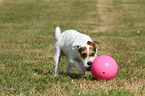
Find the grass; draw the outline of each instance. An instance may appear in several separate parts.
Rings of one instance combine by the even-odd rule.
[[[144,0],[78,0],[70,0],[72,1],[64,0],[0,0],[0,96],[12,95],[20,95],[24,96],[31,95],[58,96],[80,95],[87,96],[91,95],[104,96],[143,96],[145,93],[145,48],[145,30],[145,21],[144,17],[145,15]],[[62,58],[60,65],[60,76],[56,77],[54,75],[53,53],[54,35],[54,31],[56,26],[60,26],[62,31],[69,29],[74,29],[86,34],[90,36],[93,40],[101,42],[98,51],[98,55],[108,55],[113,57],[117,61],[119,69],[117,74],[115,78],[109,81],[98,81],[93,78],[90,72],[87,72],[85,76],[79,76],[75,68],[74,71],[75,75],[71,76],[66,73],[67,62],[67,58]],[[138,30],[141,33],[137,33]]]

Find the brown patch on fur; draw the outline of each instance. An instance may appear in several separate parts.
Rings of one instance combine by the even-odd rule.
[[[89,57],[95,57],[96,53],[96,47],[94,45],[90,45],[89,52]]]
[[[88,41],[87,44],[90,45],[96,45],[100,43],[96,41],[90,42],[92,41]]]
[[[83,47],[81,47],[78,51],[81,57],[84,59],[87,57],[87,49],[84,45]]]
[[[89,52],[89,57],[95,57],[96,53],[96,50],[97,46],[96,45],[100,43],[95,41],[94,42],[88,41],[87,44],[90,45]]]

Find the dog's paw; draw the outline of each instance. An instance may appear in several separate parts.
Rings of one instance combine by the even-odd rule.
[[[59,74],[55,74],[55,76],[59,76]]]

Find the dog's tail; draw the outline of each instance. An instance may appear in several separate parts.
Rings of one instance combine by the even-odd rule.
[[[61,33],[60,30],[60,27],[56,27],[55,32],[55,39],[56,41]]]

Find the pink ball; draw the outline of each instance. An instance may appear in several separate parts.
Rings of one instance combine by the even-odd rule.
[[[116,75],[118,70],[118,66],[116,62],[112,57],[104,55],[97,57],[93,62],[91,66],[91,72],[94,78],[96,78],[98,80],[108,80],[113,79]]]

